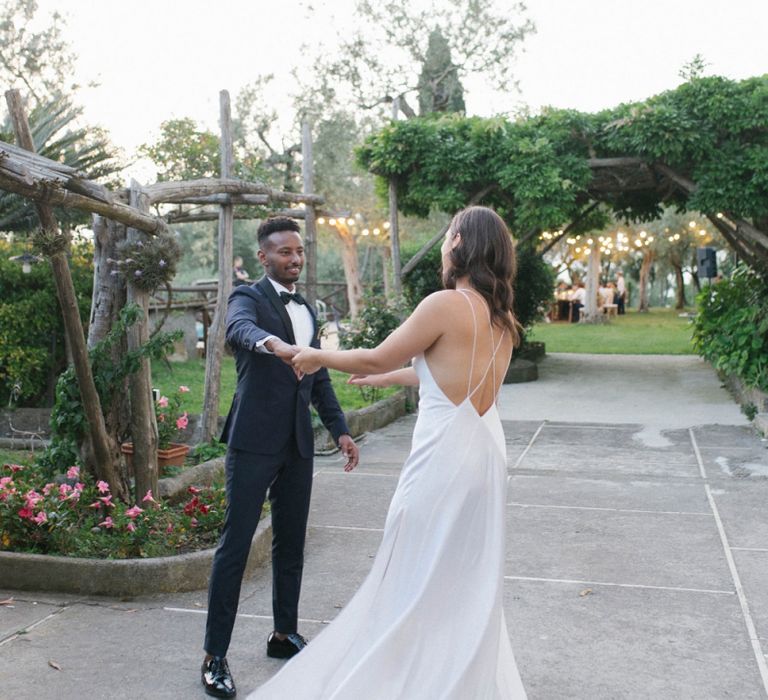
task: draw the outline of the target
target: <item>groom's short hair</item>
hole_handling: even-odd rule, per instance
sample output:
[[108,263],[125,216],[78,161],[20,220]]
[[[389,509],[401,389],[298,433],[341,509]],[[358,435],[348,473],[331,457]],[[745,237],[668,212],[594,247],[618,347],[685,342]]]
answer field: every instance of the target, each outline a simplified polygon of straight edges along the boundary
[[296,220],[285,216],[278,216],[269,218],[262,222],[258,229],[257,235],[258,237],[258,242],[260,246],[272,233],[284,231],[294,231],[301,234],[300,226]]

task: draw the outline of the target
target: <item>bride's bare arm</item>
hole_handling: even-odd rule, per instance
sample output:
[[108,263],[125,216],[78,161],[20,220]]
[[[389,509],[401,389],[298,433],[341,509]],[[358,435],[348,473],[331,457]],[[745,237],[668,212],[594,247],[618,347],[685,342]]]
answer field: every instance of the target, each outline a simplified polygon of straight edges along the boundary
[[374,349],[334,350],[320,350],[312,348],[302,348],[300,352],[293,357],[294,366],[306,373],[315,372],[322,366],[353,374],[382,374],[401,368],[413,357],[423,352],[434,344],[443,334],[451,318],[454,307],[452,296],[456,293],[447,290],[432,294],[422,301],[407,320]]
[[357,374],[353,374],[349,379],[347,383],[360,386],[373,386],[378,387],[401,386],[419,386],[419,381],[418,377],[413,367],[409,367],[382,374],[369,375]]

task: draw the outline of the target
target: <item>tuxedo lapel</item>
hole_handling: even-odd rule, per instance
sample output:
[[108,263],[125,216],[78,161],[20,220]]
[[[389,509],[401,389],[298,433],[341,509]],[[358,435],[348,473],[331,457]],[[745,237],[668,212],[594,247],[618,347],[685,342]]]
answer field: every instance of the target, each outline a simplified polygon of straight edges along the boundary
[[256,283],[262,290],[274,308],[284,325],[288,342],[293,345],[296,343],[292,324],[284,304],[278,295],[274,287],[267,277],[265,276]]

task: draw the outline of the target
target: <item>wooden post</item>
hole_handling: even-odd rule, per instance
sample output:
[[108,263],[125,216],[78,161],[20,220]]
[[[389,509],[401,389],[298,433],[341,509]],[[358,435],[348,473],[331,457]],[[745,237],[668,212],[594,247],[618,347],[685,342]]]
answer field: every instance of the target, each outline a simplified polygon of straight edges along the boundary
[[[138,370],[130,375],[129,382],[131,409],[131,436],[133,444],[133,455],[132,459],[135,481],[135,498],[137,504],[141,504],[144,497],[150,489],[156,497],[158,493],[158,464],[157,460],[158,436],[152,393],[151,367],[149,359],[145,357],[141,361]],[[149,293],[138,288],[129,279],[127,285],[127,302],[139,306],[142,311],[140,319],[127,330],[128,351],[136,351],[149,340],[148,323]],[[149,205],[146,196],[138,182],[132,179],[130,187],[130,205],[142,212],[149,212]],[[141,232],[134,228],[127,228],[127,238],[129,242],[140,240]]]
[[[391,250],[392,270],[392,289],[397,300],[401,299],[402,293],[401,260],[400,251],[398,210],[396,186],[395,180],[392,177],[389,182],[389,220],[390,226],[389,230]],[[392,119],[397,120],[400,105],[397,97],[393,100],[392,107]]]
[[[317,296],[317,245],[316,213],[314,204],[307,203],[305,211],[305,236],[304,245],[305,249],[306,287],[306,297],[308,302],[314,306]],[[311,126],[309,122],[305,121],[302,124],[302,173],[304,194],[309,194],[313,192],[314,186],[313,161]]]
[[[203,409],[199,431],[201,442],[209,443],[218,433],[219,404],[221,369],[221,359],[224,353],[228,299],[232,289],[233,243],[233,228],[234,208],[231,202],[221,205],[219,220],[218,241],[219,273],[216,309],[207,339],[206,352],[206,365]],[[229,91],[223,89],[220,93],[221,163],[221,179],[232,177],[234,155]]]
[[[42,230],[46,238],[62,244],[51,247],[53,252],[49,254],[58,298],[60,305],[67,339],[72,352],[73,363],[89,432],[89,449],[85,450],[86,468],[98,477],[109,483],[115,497],[123,499],[127,496],[126,484],[120,479],[116,466],[119,459],[117,445],[110,440],[106,430],[100,399],[95,385],[87,349],[84,331],[79,313],[76,295],[67,257],[70,242],[61,234],[51,206],[44,203],[35,203]],[[9,90],[5,94],[18,146],[32,152],[36,152],[19,90]]]

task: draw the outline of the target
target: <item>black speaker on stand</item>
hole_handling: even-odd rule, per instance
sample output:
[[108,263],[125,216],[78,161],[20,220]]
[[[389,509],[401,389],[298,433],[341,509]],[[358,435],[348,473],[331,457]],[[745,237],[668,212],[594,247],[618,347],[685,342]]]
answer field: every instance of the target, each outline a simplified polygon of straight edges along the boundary
[[700,278],[705,278],[712,279],[717,277],[717,264],[716,260],[715,249],[710,247],[704,247],[696,249],[698,274]]

